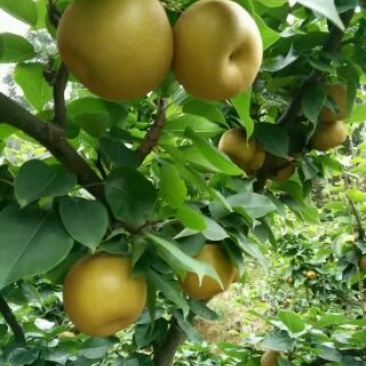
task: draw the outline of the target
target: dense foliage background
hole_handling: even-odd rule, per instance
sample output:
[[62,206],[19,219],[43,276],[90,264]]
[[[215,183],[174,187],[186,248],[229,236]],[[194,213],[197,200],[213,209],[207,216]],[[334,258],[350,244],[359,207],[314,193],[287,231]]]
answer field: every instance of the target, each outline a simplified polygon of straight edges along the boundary
[[[275,0],[238,0],[254,17],[260,29],[264,44],[264,62],[252,89],[229,100],[215,103],[196,99],[186,94],[170,73],[159,88],[144,98],[130,103],[106,101],[91,94],[70,75],[60,60],[55,43],[56,28],[60,16],[71,0],[0,0],[0,8],[28,25],[30,30],[25,38],[8,32],[0,34],[0,62],[9,64],[9,74],[3,81],[8,91],[0,94],[0,327],[0,365],[170,365],[177,349],[176,365],[258,365],[265,348],[280,352],[279,366],[319,365],[366,366],[366,271],[360,268],[360,261],[366,254],[365,229],[365,180],[366,166],[365,119],[366,21],[364,3],[355,0],[299,1]],[[86,253],[97,250],[132,255],[136,271],[146,274],[149,284],[149,307],[134,327],[109,338],[91,338],[79,333],[65,316],[62,306],[62,281],[69,268]],[[207,269],[190,260],[207,241],[220,242],[243,275],[239,283],[233,284],[228,292],[206,304],[188,299],[181,292],[175,275],[188,271],[204,274]],[[225,130],[241,125],[259,141],[267,152],[279,157],[296,157],[296,173],[288,180],[282,183],[271,180],[274,171],[264,169],[254,176],[248,176],[217,149],[218,141]],[[349,115],[345,121],[350,135],[343,147],[325,153],[312,150],[311,139],[316,129],[319,113],[326,102],[324,85],[334,81],[348,85]],[[183,10],[196,1],[163,1],[172,26]]]

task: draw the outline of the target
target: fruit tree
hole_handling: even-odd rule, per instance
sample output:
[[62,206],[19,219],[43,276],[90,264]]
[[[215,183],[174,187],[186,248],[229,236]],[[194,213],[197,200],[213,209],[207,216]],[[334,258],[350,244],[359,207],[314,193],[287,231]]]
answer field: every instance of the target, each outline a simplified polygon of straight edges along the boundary
[[[343,168],[334,152],[339,147],[352,150],[352,134],[365,119],[366,22],[365,3],[353,0],[0,0],[0,9],[27,28],[21,36],[15,29],[0,33],[0,64],[7,64],[8,81],[0,87],[0,311],[2,315],[0,365],[172,365],[178,348],[187,340],[200,339],[194,325],[197,317],[216,318],[208,302],[245,276],[247,257],[263,262],[263,248],[276,248],[277,219],[291,212],[303,221],[317,222],[318,212],[314,198],[315,182],[335,166]],[[357,245],[351,250],[360,277],[366,267],[366,246],[360,213],[354,210],[358,225]],[[272,365],[282,358],[281,349],[268,349],[262,357],[262,365]],[[310,284],[322,278],[310,266],[303,276]],[[123,347],[125,334],[131,334],[127,347]],[[258,365],[258,356],[247,364]],[[289,359],[285,365],[298,365]]]

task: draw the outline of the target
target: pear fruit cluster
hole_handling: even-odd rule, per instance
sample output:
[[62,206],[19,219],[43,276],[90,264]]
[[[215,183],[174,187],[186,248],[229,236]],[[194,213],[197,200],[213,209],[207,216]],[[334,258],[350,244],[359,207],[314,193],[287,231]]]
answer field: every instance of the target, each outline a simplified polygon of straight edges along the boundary
[[326,151],[343,144],[347,137],[348,133],[344,120],[347,115],[347,85],[337,83],[339,84],[331,84],[326,87],[327,96],[332,100],[335,110],[330,109],[327,104],[324,106],[319,115],[319,124],[312,140],[312,144],[313,148],[319,151]]
[[159,86],[171,67],[175,73],[178,80],[188,92],[197,97],[205,99],[220,100],[230,98],[247,89],[252,85],[261,65],[263,49],[261,35],[253,18],[238,4],[229,0],[201,0],[192,5],[182,14],[173,31],[164,8],[158,0],[75,0],[65,11],[59,23],[57,34],[57,42],[60,55],[64,63],[77,80],[94,93],[104,98],[112,100],[132,100],[142,97]]
[[222,285],[214,279],[208,276],[204,276],[200,285],[198,275],[195,273],[188,273],[186,277],[181,282],[182,289],[190,298],[197,300],[208,300],[218,294],[227,290],[232,283],[238,281],[240,278],[239,270],[229,259],[221,248],[219,244],[210,243],[206,243],[198,254],[195,259],[203,263],[210,265],[217,273],[222,283]]
[[248,174],[251,174],[257,171],[262,167],[266,157],[266,152],[255,139],[248,139],[245,129],[241,128],[233,128],[226,131],[221,137],[218,148],[224,153],[236,164]]
[[110,336],[134,323],[139,317],[146,304],[147,289],[145,277],[132,277],[132,265],[130,260],[123,256],[104,253],[97,253],[83,258],[72,267],[65,278],[63,290],[63,298],[64,308],[70,319],[80,331],[91,336],[102,337]]

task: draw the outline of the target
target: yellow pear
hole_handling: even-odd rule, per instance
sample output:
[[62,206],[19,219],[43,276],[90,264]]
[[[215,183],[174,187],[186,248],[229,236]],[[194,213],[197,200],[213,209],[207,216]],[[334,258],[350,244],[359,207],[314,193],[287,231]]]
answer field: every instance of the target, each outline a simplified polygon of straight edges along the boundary
[[121,256],[104,253],[99,253],[84,257],[72,267],[65,279],[63,290],[63,299],[65,311],[78,330],[92,336],[104,337],[110,336],[134,323],[138,318],[145,306],[147,289],[145,279],[141,277],[132,277],[132,265],[129,259]]
[[189,93],[199,98],[213,100],[222,100],[230,98],[250,88],[254,81],[259,70],[262,61],[263,47],[260,32],[254,20],[244,8],[235,2],[227,0],[201,0],[190,6],[179,18],[174,28],[174,37],[175,47],[173,63],[173,68],[177,79]]
[[326,86],[326,90],[327,96],[331,98],[334,104],[337,106],[338,110],[337,112],[334,112],[326,106],[324,106],[320,113],[319,117],[319,121],[328,122],[334,122],[338,120],[342,120],[346,118],[347,114],[347,101],[348,85],[339,83],[337,84],[330,84]]
[[312,140],[312,144],[313,148],[319,151],[326,151],[342,144],[346,140],[348,133],[346,126],[342,120],[339,120],[335,122],[321,122],[318,127],[318,130],[316,131]]
[[278,364],[279,352],[271,349],[267,349],[263,354],[261,358],[261,366],[278,366]]
[[228,289],[228,288],[233,281],[235,274],[235,268],[229,259],[222,250],[219,245],[209,243],[204,245],[200,253],[194,258],[200,261],[210,265],[217,273],[223,285],[223,289],[217,281],[210,277],[206,276],[203,279],[200,286],[198,276],[194,273],[188,273],[186,277],[181,281],[181,285],[184,292],[193,299],[202,300],[209,300],[214,296]]
[[173,54],[173,33],[164,9],[158,0],[76,0],[67,8],[60,21],[57,34],[57,42],[61,58],[74,76],[92,92],[104,98],[114,100],[132,100],[143,96],[157,87],[166,75],[170,67]]
[[296,165],[293,161],[289,162],[286,165],[279,169],[273,177],[271,177],[272,180],[276,182],[284,183],[285,182],[295,173],[296,169]]
[[359,262],[359,266],[360,270],[365,271],[366,271],[366,254],[364,254],[361,258]]
[[247,139],[246,131],[241,128],[233,128],[228,130],[222,135],[218,146],[220,150],[224,153],[236,164],[249,174],[255,171],[260,169],[264,162],[266,154],[264,150],[259,146],[254,139]]

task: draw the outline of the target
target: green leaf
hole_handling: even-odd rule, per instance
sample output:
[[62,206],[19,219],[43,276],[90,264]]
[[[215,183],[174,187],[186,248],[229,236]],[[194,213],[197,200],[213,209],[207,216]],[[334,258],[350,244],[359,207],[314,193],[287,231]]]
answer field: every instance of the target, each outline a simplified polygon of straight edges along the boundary
[[212,321],[218,320],[219,319],[219,315],[214,311],[207,306],[204,302],[191,299],[189,301],[189,305],[193,313],[194,313],[201,318],[206,319]]
[[315,84],[307,91],[303,97],[302,102],[302,107],[304,114],[309,120],[315,124],[318,120],[318,116],[325,102],[326,98],[326,94],[323,88],[319,84]]
[[0,211],[0,229],[1,235],[0,244],[0,289],[24,277],[44,273],[54,267],[64,259],[71,249],[73,242],[62,227],[57,218],[53,213],[43,211],[33,208],[28,208],[21,210],[15,206],[11,206]]
[[123,120],[127,117],[128,112],[127,108],[119,104],[109,101],[93,97],[86,98],[82,98],[73,100],[67,104],[67,112],[68,116],[72,121],[80,115],[91,113],[92,114],[99,114],[108,113],[111,124],[115,125],[119,122]]
[[180,287],[173,285],[177,285],[176,284],[163,277],[163,276],[152,270],[149,270],[148,273],[149,278],[153,283],[157,289],[161,291],[167,299],[171,301],[181,309],[185,318],[189,313],[189,305],[184,297]]
[[38,359],[40,350],[33,348],[18,347],[11,349],[6,358],[7,360],[6,364],[15,365],[17,366],[30,364],[37,360]]
[[96,138],[100,137],[105,133],[107,128],[110,127],[110,116],[107,111],[103,111],[98,113],[85,113],[77,115],[74,119],[74,122],[90,135]]
[[189,256],[179,249],[177,245],[161,237],[150,234],[146,234],[156,245],[163,259],[169,263],[175,270],[179,272],[184,271],[196,273],[199,279],[199,284],[201,284],[204,276],[208,276],[212,278],[218,282],[218,283],[222,284],[221,280],[215,270],[209,265],[205,263],[199,261]]
[[228,197],[227,200],[234,210],[239,212],[244,212],[252,218],[254,219],[263,217],[267,215],[267,214],[276,210],[276,207],[270,199],[266,196],[255,193],[249,192],[241,193]]
[[180,313],[176,311],[173,315],[176,319],[179,326],[183,331],[186,335],[190,341],[197,343],[202,343],[202,338],[198,331],[197,330],[190,322],[186,321]]
[[232,235],[232,238],[239,248],[256,260],[260,263],[263,268],[268,268],[268,261],[265,256],[262,252],[258,244],[251,241],[246,237],[242,234],[237,234],[239,235]]
[[52,88],[46,81],[43,76],[44,65],[40,63],[19,63],[15,68],[14,75],[14,79],[19,86],[21,87],[28,102],[38,111],[42,111],[46,104],[52,100],[53,96]]
[[312,10],[321,14],[334,23],[338,27],[342,30],[344,30],[344,26],[337,11],[337,9],[335,5],[334,0],[321,0],[323,1],[315,0],[289,0],[290,7],[297,3],[301,4],[306,7]]
[[108,228],[108,213],[103,204],[97,201],[93,201],[75,197],[67,197],[61,201],[59,208],[61,217],[64,225],[67,231],[75,240],[88,247],[94,251],[100,243]]
[[182,222],[184,226],[188,228],[193,230],[202,231],[206,230],[207,227],[205,219],[203,215],[198,211],[188,206],[184,206],[180,208],[179,208],[175,215],[178,220]]
[[219,241],[223,240],[228,237],[228,235],[222,226],[220,225],[215,221],[208,217],[204,217],[206,224],[206,228],[202,233],[208,240],[215,241]]
[[178,169],[172,164],[163,161],[160,171],[160,194],[163,199],[173,208],[178,209],[183,206],[185,200],[187,195],[187,189],[185,184],[181,177],[180,177]]
[[255,0],[259,2],[260,2],[264,5],[268,7],[279,7],[289,2],[287,1],[289,0]]
[[0,33],[0,63],[8,63],[24,61],[34,58],[36,54],[32,44],[22,37],[14,34],[8,33]]
[[240,118],[240,122],[243,127],[245,128],[247,136],[248,139],[252,136],[254,129],[254,122],[250,115],[251,96],[252,96],[251,90],[244,93],[239,94],[233,98],[231,100],[232,104],[234,107]]
[[301,317],[297,314],[291,311],[279,311],[278,316],[278,317],[287,328],[290,332],[294,334],[303,332],[305,330],[306,326]]
[[186,114],[191,114],[203,117],[210,121],[226,125],[226,121],[225,117],[220,108],[211,102],[195,99],[190,99],[183,104],[183,112]]
[[267,348],[282,352],[291,351],[296,341],[296,339],[291,339],[287,333],[288,332],[282,331],[272,331],[267,335],[262,343],[263,348]]
[[181,137],[183,136],[187,128],[189,128],[195,132],[199,136],[206,138],[214,137],[220,134],[225,130],[219,125],[210,121],[206,118],[199,116],[191,114],[186,114],[176,118],[168,120],[164,128],[164,132],[169,132]]
[[255,138],[262,146],[266,151],[271,153],[277,156],[288,156],[289,148],[289,137],[287,131],[279,126],[268,123],[257,123],[255,129]]
[[199,136],[191,130],[186,130],[186,136],[190,138],[193,142],[198,151],[214,166],[221,172],[228,175],[242,175],[243,171],[228,158],[228,157],[207,141]]
[[118,343],[118,338],[92,338],[87,340],[78,347],[78,355],[83,356],[89,359],[93,359],[94,360],[103,358],[112,346]]
[[39,160],[30,160],[22,165],[15,180],[15,195],[18,202],[22,207],[41,198],[51,196],[63,196],[69,193],[77,183],[75,175],[67,172],[59,165],[53,166],[49,166]]
[[347,125],[348,124],[363,123],[366,121],[366,104],[355,104],[351,114],[350,115],[346,120]]
[[144,224],[151,214],[157,201],[157,193],[152,183],[148,180],[139,171],[126,167],[122,167],[115,170],[107,177],[105,185],[105,192],[107,201],[110,206],[115,217],[120,220],[136,228]]
[[32,0],[0,0],[0,8],[14,17],[32,26],[36,25],[38,17],[37,7],[36,3]]
[[136,152],[125,146],[123,142],[109,137],[103,137],[99,140],[100,142],[100,148],[104,155],[106,155],[114,167],[124,167],[122,166],[133,168],[137,168],[140,164],[140,158]]
[[281,35],[268,26],[261,17],[256,14],[254,14],[254,18],[259,28],[261,35],[261,36],[263,43],[263,50],[267,49],[277,42],[281,37]]

